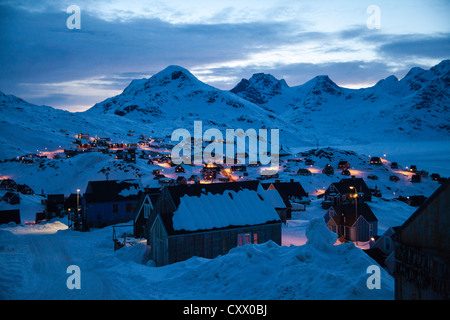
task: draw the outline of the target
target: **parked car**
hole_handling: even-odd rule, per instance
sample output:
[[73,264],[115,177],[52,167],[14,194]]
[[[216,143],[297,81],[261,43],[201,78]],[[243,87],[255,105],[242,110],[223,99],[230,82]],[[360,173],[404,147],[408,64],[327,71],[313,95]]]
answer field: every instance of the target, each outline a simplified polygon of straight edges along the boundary
[[374,175],[375,174],[371,174],[366,178],[373,180],[378,180],[378,176]]
[[396,182],[400,180],[401,179],[397,176],[394,175],[390,176],[390,181],[392,181]]

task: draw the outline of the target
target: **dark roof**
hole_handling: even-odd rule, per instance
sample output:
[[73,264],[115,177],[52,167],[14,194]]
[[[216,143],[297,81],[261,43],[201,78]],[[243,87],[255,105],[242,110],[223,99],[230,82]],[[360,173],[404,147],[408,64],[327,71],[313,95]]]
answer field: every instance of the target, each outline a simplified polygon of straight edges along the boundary
[[352,177],[353,178],[342,179],[338,182],[333,184],[336,188],[341,194],[354,193],[354,189],[349,188],[352,187],[356,188],[357,192],[360,193],[360,192],[370,194],[370,190],[367,186],[365,182],[362,178],[358,178]]
[[12,199],[14,201],[12,202],[20,203],[20,197],[17,193],[11,192],[6,192],[4,196],[3,195],[2,200],[9,202],[11,202]]
[[[358,217],[363,216],[366,221],[371,222],[379,221],[378,220],[370,208],[366,203],[360,203],[359,202],[357,206],[351,203],[349,204],[343,204],[335,206],[332,206],[338,215],[332,217],[338,225],[350,226],[354,224],[356,220],[356,213]],[[357,212],[356,210],[357,207]]]
[[296,198],[300,200],[304,197],[308,197],[308,195],[305,191],[300,183],[301,182],[295,182],[291,181],[293,182],[282,182],[266,183],[262,183],[263,188],[266,189],[272,184],[279,193],[283,200],[286,204],[289,209],[291,207],[290,200],[292,200]]
[[[106,180],[102,181],[89,181],[86,191],[82,197],[89,203],[112,202],[138,200],[140,195],[144,190],[141,184],[140,180]],[[121,194],[122,192],[126,195]]]
[[247,189],[256,191],[259,185],[259,181],[255,180],[253,181],[231,182],[220,183],[202,184],[191,184],[183,185],[167,186],[165,187],[169,193],[176,207],[180,204],[180,198],[185,195],[192,196],[199,196],[203,193],[221,194],[227,190],[232,190],[236,192],[243,189]]

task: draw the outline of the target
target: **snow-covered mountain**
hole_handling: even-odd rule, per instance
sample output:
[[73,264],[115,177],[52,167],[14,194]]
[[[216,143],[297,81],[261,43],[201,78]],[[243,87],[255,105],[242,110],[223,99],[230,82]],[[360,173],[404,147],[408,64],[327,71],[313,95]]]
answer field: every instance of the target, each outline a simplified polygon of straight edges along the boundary
[[450,60],[445,60],[428,70],[415,67],[400,81],[394,76],[390,76],[371,87],[362,89],[341,88],[326,75],[318,76],[302,85],[289,87],[284,80],[279,80],[268,74],[255,74],[249,80],[243,79],[231,92],[279,115],[281,119],[299,126],[299,128],[323,140],[343,141],[388,140],[394,137],[403,140],[444,136],[449,138],[450,132]]
[[77,133],[84,132],[100,136],[108,136],[120,141],[128,141],[127,132],[133,130],[138,134],[161,136],[170,135],[176,128],[185,128],[192,132],[194,120],[202,120],[204,129],[211,127],[220,129],[275,128],[280,129],[280,142],[287,146],[314,146],[318,140],[320,145],[348,145],[392,141],[441,140],[450,138],[450,60],[445,60],[428,70],[415,67],[401,80],[393,76],[385,78],[372,87],[360,89],[341,88],[326,75],[320,75],[301,85],[291,87],[284,81],[263,73],[254,74],[249,80],[244,79],[230,91],[220,90],[202,82],[184,68],[177,66],[170,66],[148,79],[133,80],[122,93],[98,103],[85,112],[72,113],[45,106],[37,106],[11,95],[0,92],[0,134],[1,158],[67,145]]
[[254,104],[232,93],[215,88],[204,83],[199,80],[187,70],[178,66],[170,66],[148,79],[133,80],[127,88],[119,95],[98,103],[85,113],[89,115],[112,114],[162,127],[165,125],[172,130],[180,127],[185,128],[192,128],[193,121],[202,120],[205,127],[228,128],[278,128],[287,126],[273,114]]

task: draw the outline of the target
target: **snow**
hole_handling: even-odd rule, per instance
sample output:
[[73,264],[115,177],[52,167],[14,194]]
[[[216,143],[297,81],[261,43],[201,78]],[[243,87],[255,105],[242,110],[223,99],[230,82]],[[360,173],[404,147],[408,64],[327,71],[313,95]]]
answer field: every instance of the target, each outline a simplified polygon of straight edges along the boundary
[[173,216],[173,224],[174,230],[183,230],[192,231],[226,227],[234,225],[238,226],[260,224],[279,220],[279,216],[271,204],[267,199],[261,200],[256,191],[245,189],[238,192],[230,191],[225,191],[224,194],[203,194],[198,197],[183,196],[180,200],[180,204]]
[[[220,299],[226,300],[243,299],[266,300],[301,299],[394,299],[394,279],[381,269],[381,290],[369,290],[366,285],[368,275],[367,268],[376,263],[352,243],[333,245],[330,240],[334,237],[319,220],[313,220],[307,229],[310,236],[304,246],[279,246],[271,241],[259,245],[249,244],[231,250],[228,254],[212,259],[194,257],[186,261],[162,267],[153,267],[148,258],[147,246],[140,244],[113,252],[111,238],[112,226],[85,233],[64,229],[60,221],[46,223],[46,232],[33,230],[43,226],[12,227],[4,226],[0,227],[0,299],[176,299]],[[79,265],[81,273],[81,290],[70,290],[66,288],[67,272],[68,265]]]

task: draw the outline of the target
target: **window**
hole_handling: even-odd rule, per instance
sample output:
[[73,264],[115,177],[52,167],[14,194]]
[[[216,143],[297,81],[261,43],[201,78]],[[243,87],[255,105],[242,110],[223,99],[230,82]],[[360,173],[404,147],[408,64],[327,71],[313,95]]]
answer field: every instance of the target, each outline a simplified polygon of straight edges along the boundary
[[117,214],[118,212],[118,204],[113,204],[113,213]]
[[369,224],[369,231],[372,232],[373,230],[373,225],[371,224]]
[[258,244],[258,235],[259,234],[255,233],[253,235],[253,242],[254,244]]
[[249,244],[250,243],[251,235],[250,233],[245,233],[247,234],[238,234],[238,246],[241,246],[245,244]]
[[126,206],[126,212],[131,212],[132,210],[132,203],[127,203]]
[[148,204],[144,204],[144,218],[147,219],[150,217],[150,205]]
[[389,237],[385,237],[384,242],[385,246],[385,250],[388,251],[390,251],[391,245],[391,239]]

